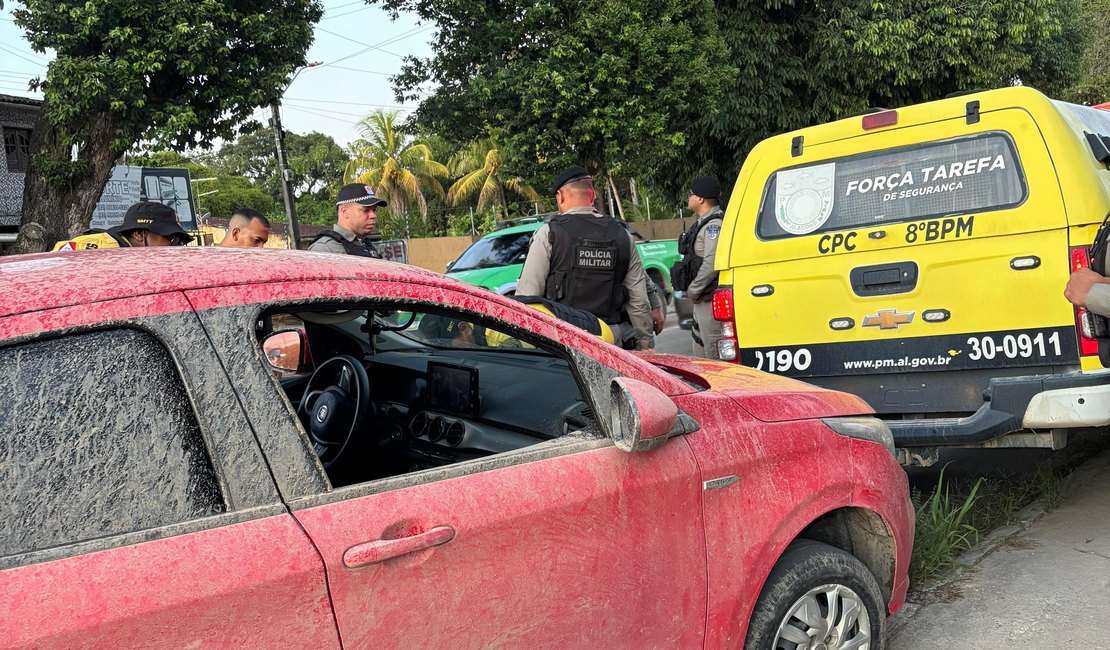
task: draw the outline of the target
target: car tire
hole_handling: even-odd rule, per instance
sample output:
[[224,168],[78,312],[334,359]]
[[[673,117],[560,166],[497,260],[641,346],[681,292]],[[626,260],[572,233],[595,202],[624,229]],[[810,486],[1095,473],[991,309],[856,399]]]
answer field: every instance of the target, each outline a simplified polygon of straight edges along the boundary
[[[878,650],[884,647],[886,610],[879,585],[872,573],[854,556],[826,544],[808,540],[799,540],[790,546],[772,570],[759,596],[750,621],[744,648],[748,650],[793,650],[797,648],[820,647],[830,650],[846,647],[861,647]],[[798,615],[810,611],[808,622]],[[871,640],[863,646],[857,644],[866,638]]]

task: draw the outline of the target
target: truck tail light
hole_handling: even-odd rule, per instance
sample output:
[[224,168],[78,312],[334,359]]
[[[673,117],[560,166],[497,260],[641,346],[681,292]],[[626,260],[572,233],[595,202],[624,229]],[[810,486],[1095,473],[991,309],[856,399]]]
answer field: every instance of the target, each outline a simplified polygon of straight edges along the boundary
[[[719,358],[725,361],[738,361],[738,342],[736,334],[733,292],[731,287],[719,287],[712,296],[712,312],[715,320],[722,322],[722,330],[721,337],[715,342]],[[715,343],[709,341],[705,341],[706,347]]]
[[[1086,335],[1085,332],[1084,321],[1088,318],[1086,309],[1075,307],[1075,324],[1079,346],[1081,356],[1089,356],[1098,355],[1098,344],[1097,340]],[[1071,272],[1090,267],[1089,255],[1087,246],[1071,247]]]

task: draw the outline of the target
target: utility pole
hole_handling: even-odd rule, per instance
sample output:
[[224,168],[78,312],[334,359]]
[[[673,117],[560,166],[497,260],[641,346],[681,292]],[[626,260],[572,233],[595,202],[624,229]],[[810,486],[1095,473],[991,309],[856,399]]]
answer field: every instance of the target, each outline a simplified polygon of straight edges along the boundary
[[[292,185],[292,173],[288,166],[284,132],[280,118],[280,96],[271,103],[272,116],[270,124],[274,134],[275,146],[278,168],[287,220],[289,239],[289,248],[296,250],[299,246],[300,234],[298,225]],[[290,86],[300,72],[305,69],[319,66],[322,62],[316,61],[299,68],[294,72],[286,89]]]
[[292,172],[288,169],[283,130],[280,119],[280,101],[275,99],[271,106],[272,112],[271,125],[274,135],[278,167],[288,227],[289,241],[289,248],[294,249],[298,248],[300,238],[293,193],[291,184],[292,180]]

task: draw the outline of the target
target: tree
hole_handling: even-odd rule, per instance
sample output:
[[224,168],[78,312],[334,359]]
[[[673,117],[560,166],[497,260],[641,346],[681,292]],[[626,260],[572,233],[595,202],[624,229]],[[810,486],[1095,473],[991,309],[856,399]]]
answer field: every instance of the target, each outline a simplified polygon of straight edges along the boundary
[[1110,102],[1110,0],[1083,0],[1080,22],[1087,29],[1088,44],[1081,59],[1082,76],[1078,84],[1066,98],[1070,101],[1091,105]]
[[380,195],[388,201],[390,209],[403,214],[408,212],[411,203],[415,202],[423,218],[427,220],[427,202],[423,192],[428,191],[441,198],[445,195],[438,179],[447,177],[448,171],[445,165],[434,160],[428,145],[408,135],[399,128],[398,121],[399,112],[377,109],[360,122],[362,138],[350,145],[354,157],[348,162],[344,175],[345,181],[377,186]]
[[874,107],[893,108],[944,97],[953,92],[1005,86],[1018,82],[1033,83],[1055,93],[1073,83],[1078,70],[1075,63],[1081,48],[1077,43],[1075,0],[968,0],[957,4],[946,0],[902,0],[894,3],[871,0],[736,0],[718,5],[720,31],[740,64],[726,84],[721,102],[699,124],[697,136],[691,138],[685,164],[672,176],[683,180],[700,171],[715,172],[725,181],[735,179],[747,151],[767,136],[833,120]]
[[[316,132],[302,135],[286,131],[287,158],[292,177],[292,183],[299,219],[307,223],[332,223],[335,218],[335,198],[342,182],[343,171],[348,159],[347,152],[328,135]],[[251,179],[256,187],[271,199],[273,205],[281,205],[283,201],[272,132],[267,129],[258,128],[242,133],[235,141],[224,144],[219,150],[201,158],[220,175],[241,176]]]
[[500,207],[505,219],[509,219],[509,210],[505,195],[505,190],[534,201],[540,201],[540,196],[520,177],[504,178],[502,159],[499,148],[493,140],[486,140],[473,143],[468,147],[452,158],[450,168],[451,176],[459,178],[449,187],[446,200],[454,206],[469,200],[477,193],[477,210],[481,212],[492,206]]
[[[25,181],[21,251],[40,250],[55,240],[77,234],[85,227],[115,162],[139,141],[151,141],[177,150],[210,146],[215,138],[229,138],[254,109],[278,97],[295,67],[304,64],[314,25],[323,14],[318,0],[277,0],[265,4],[250,0],[107,0],[99,3],[80,0],[21,0],[25,8],[12,12],[36,52],[54,51],[57,57],[49,64],[45,80],[35,82],[45,97],[31,140],[31,163]],[[35,242],[25,235],[42,228],[44,240]],[[70,156],[76,146],[76,161]]]
[[370,0],[394,12],[410,11],[438,27],[430,59],[410,59],[394,82],[399,99],[418,99],[429,81],[437,88],[421,101],[415,120],[420,127],[464,142],[485,137],[492,129],[503,133],[507,163],[527,177],[554,176],[558,169],[570,163],[582,164],[599,176],[612,172],[632,177],[668,168],[683,152],[689,126],[716,97],[731,68],[716,27],[714,5],[708,0],[573,0],[555,3],[514,0],[492,3],[463,0]]
[[557,4],[510,0],[490,4],[458,0],[370,0],[393,11],[413,11],[439,28],[430,58],[409,61],[393,82],[399,99],[420,99],[430,83],[436,86],[416,113],[417,124],[453,139],[474,139],[494,126],[508,133],[507,150],[522,152],[512,167],[529,176],[552,173],[569,162],[584,163],[595,175],[610,172],[657,187],[676,202],[692,176],[706,172],[718,173],[727,188],[752,145],[771,135],[843,117],[874,106],[895,107],[939,98],[956,91],[1026,82],[1056,95],[1076,82],[1083,37],[1077,4],[1100,0],[896,0],[727,0],[715,3],[686,0],[565,0]]

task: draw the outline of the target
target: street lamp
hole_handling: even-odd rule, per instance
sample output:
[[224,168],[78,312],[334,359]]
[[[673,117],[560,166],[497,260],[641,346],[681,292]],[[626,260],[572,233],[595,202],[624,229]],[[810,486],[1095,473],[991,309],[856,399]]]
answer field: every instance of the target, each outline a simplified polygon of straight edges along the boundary
[[[280,119],[280,96],[273,101],[271,106],[272,114],[271,124],[274,134],[277,159],[284,203],[287,218],[290,248],[297,249],[299,242],[299,232],[292,186],[292,173],[288,167],[284,139],[284,132]],[[316,61],[297,68],[286,86],[286,90],[304,69],[320,66],[322,62]]]

